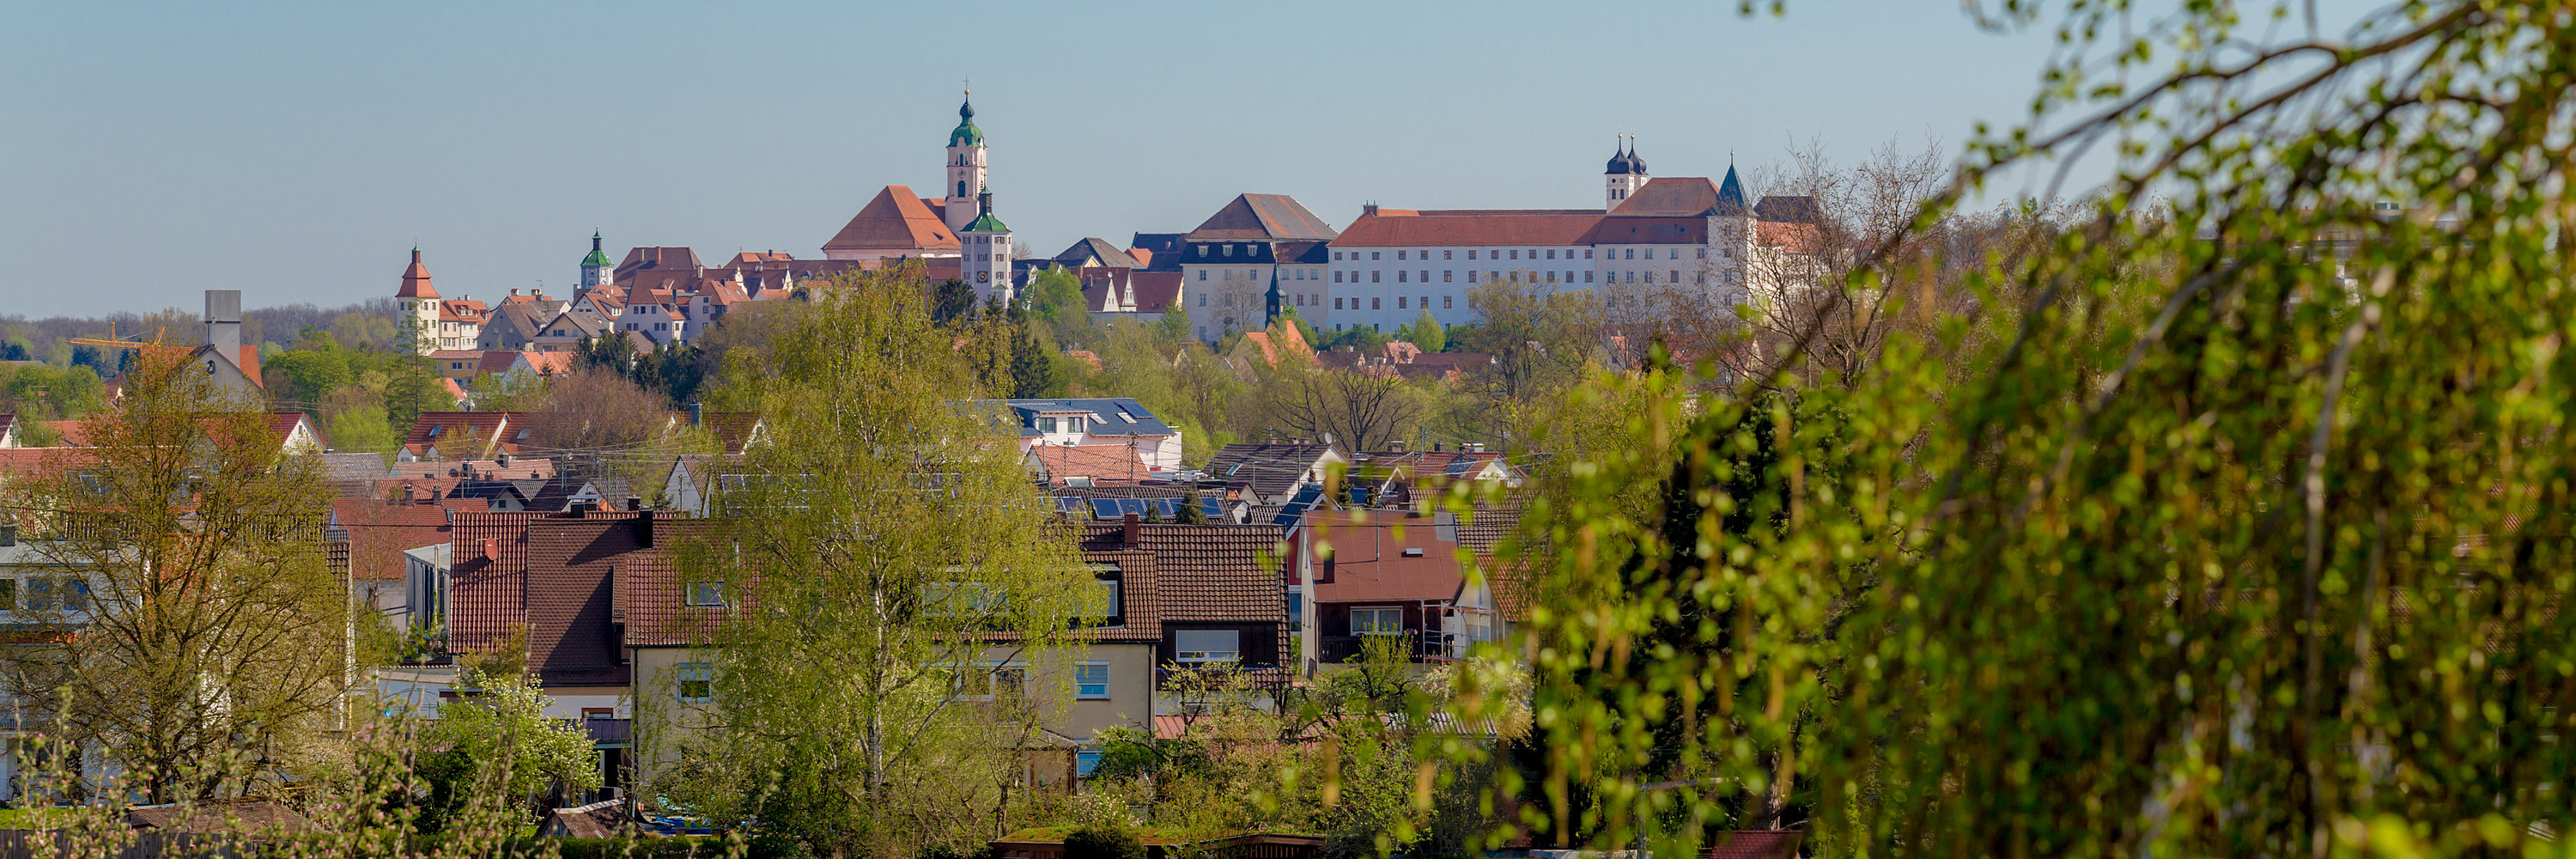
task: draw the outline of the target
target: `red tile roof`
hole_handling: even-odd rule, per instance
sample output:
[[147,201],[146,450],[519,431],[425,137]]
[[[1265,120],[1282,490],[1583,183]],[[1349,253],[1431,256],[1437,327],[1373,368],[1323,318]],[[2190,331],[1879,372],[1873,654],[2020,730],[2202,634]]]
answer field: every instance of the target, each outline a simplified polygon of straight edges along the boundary
[[406,567],[403,553],[413,548],[449,543],[449,509],[443,506],[405,503],[391,504],[368,499],[338,499],[333,502],[334,519],[350,536],[350,576],[357,581],[397,581],[403,579]]
[[[1433,516],[1407,511],[1381,509],[1311,510],[1304,520],[1318,548],[1317,579],[1316,598],[1318,602],[1449,600],[1455,598],[1463,581],[1461,550],[1457,539],[1441,540]],[[1330,573],[1326,572],[1325,558],[1330,560]]]
[[[1140,524],[1138,550],[1152,555],[1160,623],[1202,622],[1285,623],[1284,600],[1279,584],[1276,558],[1280,553],[1278,528],[1253,525]],[[1086,555],[1130,548],[1122,545],[1124,523],[1108,522],[1084,525],[1082,545]]]
[[1139,269],[1132,272],[1129,276],[1136,311],[1143,313],[1163,313],[1178,300],[1183,287],[1183,271],[1151,271]]
[[518,434],[517,428],[508,425],[520,415],[516,412],[471,412],[438,411],[420,413],[403,440],[403,447],[417,456],[425,455],[433,445],[446,457],[485,458],[497,452],[516,453],[516,438],[495,438],[497,433]]
[[1241,194],[1185,237],[1188,242],[1212,241],[1330,240],[1338,234],[1333,228],[1289,196],[1268,194]]
[[432,284],[430,276],[422,262],[420,250],[416,246],[412,251],[412,259],[402,276],[402,282],[395,297],[403,298],[436,299],[439,295]]
[[51,479],[67,469],[91,463],[96,460],[96,453],[89,448],[73,446],[53,447],[24,447],[0,448],[0,478],[12,478]]
[[1613,217],[1602,219],[1586,244],[1708,244],[1708,223],[1704,217]]
[[1388,247],[1445,246],[1574,246],[1590,244],[1589,236],[1602,219],[1601,212],[1578,210],[1482,210],[1414,211],[1381,208],[1356,220],[1331,243],[1335,246]]
[[1720,197],[1720,188],[1714,180],[1706,177],[1663,177],[1651,179],[1609,212],[1613,217],[1704,217],[1716,211]]
[[1061,486],[1068,478],[1077,477],[1126,480],[1143,480],[1149,473],[1136,448],[1123,444],[1091,444],[1087,445],[1040,445],[1032,448],[1030,454],[1045,471],[1051,482]]
[[905,186],[887,186],[824,245],[824,250],[923,250],[960,248],[960,242],[935,213]]
[[1797,857],[1804,832],[1796,830],[1747,830],[1718,832],[1704,859],[1793,859]]

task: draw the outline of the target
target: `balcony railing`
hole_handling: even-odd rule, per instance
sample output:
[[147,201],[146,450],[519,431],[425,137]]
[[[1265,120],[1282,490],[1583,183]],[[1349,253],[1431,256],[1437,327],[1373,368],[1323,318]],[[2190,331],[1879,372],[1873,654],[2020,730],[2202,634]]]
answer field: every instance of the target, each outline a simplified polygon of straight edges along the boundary
[[1403,653],[1409,661],[1442,660],[1455,658],[1453,639],[1463,639],[1439,631],[1421,630],[1408,630],[1402,633],[1368,634],[1353,636],[1326,636],[1319,639],[1318,657],[1321,662],[1336,663],[1360,660],[1365,652],[1365,643],[1374,640],[1393,638],[1401,640]]
[[595,747],[608,746],[619,746],[631,744],[631,719],[583,719],[579,720]]

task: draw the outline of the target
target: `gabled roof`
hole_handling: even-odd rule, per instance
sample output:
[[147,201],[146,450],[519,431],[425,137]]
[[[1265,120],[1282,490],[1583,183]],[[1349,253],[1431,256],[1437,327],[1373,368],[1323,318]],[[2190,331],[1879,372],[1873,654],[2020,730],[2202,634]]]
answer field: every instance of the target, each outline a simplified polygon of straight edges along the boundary
[[1136,311],[1140,313],[1162,313],[1179,300],[1184,284],[1182,271],[1156,271],[1138,270],[1130,274],[1130,282]]
[[1705,245],[1708,240],[1708,221],[1703,217],[1612,217],[1599,220],[1598,225],[1583,244],[1690,244]]
[[517,431],[507,425],[520,413],[512,412],[475,412],[438,411],[420,413],[403,440],[403,446],[416,456],[425,455],[432,449],[463,454],[470,459],[482,459],[496,451],[516,453],[516,439],[496,437],[505,432],[515,435]]
[[[1264,564],[1263,557],[1280,555],[1278,530],[1262,526],[1222,525],[1140,524],[1138,550],[1151,554],[1159,604],[1159,621],[1165,624],[1195,622],[1280,624],[1286,620],[1276,561]],[[1084,525],[1081,545],[1086,554],[1123,548],[1123,522]]]
[[822,247],[825,251],[844,250],[913,250],[956,249],[960,247],[959,239],[907,186],[885,187]]
[[1609,212],[1610,217],[1699,217],[1748,214],[1750,209],[1731,166],[1724,187],[1705,177],[1668,177],[1652,179]]
[[1160,436],[1173,434],[1173,430],[1133,398],[1105,398],[990,400],[966,401],[960,405],[971,410],[992,411],[992,419],[1010,421],[1017,426],[1021,437],[1032,438],[1043,435],[1031,425],[1036,417],[1052,414],[1078,413],[1089,419],[1088,434],[1098,436],[1118,436],[1131,435]]
[[1284,496],[1289,489],[1300,483],[1308,472],[1329,458],[1338,459],[1339,455],[1330,446],[1317,444],[1232,444],[1223,446],[1211,458],[1205,470],[1209,479],[1248,484],[1254,493],[1264,500]]
[[661,269],[676,269],[694,273],[703,266],[691,247],[633,247],[612,273],[616,281],[624,281],[635,271]]
[[1132,268],[1140,266],[1136,258],[1105,239],[1094,237],[1085,237],[1051,259],[1070,268],[1089,266],[1102,266],[1118,268]]
[[350,545],[350,574],[353,579],[372,581],[402,581],[406,567],[403,553],[414,548],[449,543],[449,509],[435,504],[387,503],[370,499],[334,499],[331,521],[348,534]]
[[1085,445],[1037,445],[1030,448],[1029,457],[1037,468],[1042,468],[1050,482],[1061,484],[1069,478],[1086,477],[1099,479],[1136,480],[1146,479],[1149,473],[1136,448],[1125,444],[1089,444]]
[[1763,221],[1808,224],[1821,224],[1824,217],[1814,196],[1767,195],[1761,198],[1754,208],[1756,218]]
[[1188,242],[1225,241],[1332,240],[1338,232],[1288,195],[1242,194],[1231,201],[1184,238]]
[[1330,573],[1319,556],[1315,599],[1320,602],[1450,600],[1456,596],[1465,578],[1455,527],[1440,527],[1435,517],[1407,510],[1321,508],[1309,511],[1303,521],[1317,544],[1330,543]]

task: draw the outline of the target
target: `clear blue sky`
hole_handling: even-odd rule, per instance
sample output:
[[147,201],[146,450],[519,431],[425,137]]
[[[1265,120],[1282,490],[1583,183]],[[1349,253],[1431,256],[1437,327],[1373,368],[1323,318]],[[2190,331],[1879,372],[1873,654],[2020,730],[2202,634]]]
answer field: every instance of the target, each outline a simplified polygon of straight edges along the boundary
[[1732,2],[1527,3],[760,3],[672,0],[607,3],[295,3],[0,3],[0,215],[0,316],[198,308],[203,288],[243,289],[245,305],[338,304],[392,293],[415,240],[445,295],[497,296],[514,287],[568,288],[595,224],[616,256],[632,245],[691,245],[711,264],[743,249],[780,249],[808,258],[883,184],[934,189],[962,78],[973,76],[979,123],[990,137],[997,212],[1041,255],[1090,234],[1124,243],[1134,231],[1186,231],[1238,192],[1290,193],[1338,227],[1366,201],[1425,208],[1596,206],[1614,130],[1634,129],[1656,176],[1719,175],[1732,151],[1745,166],[1777,160],[1788,142],[1820,135],[1840,157],[1856,157],[1892,136],[1962,143],[1976,120],[2021,119],[2048,44],[2044,32],[2001,37],[1976,30],[1952,2],[1796,3],[1786,19],[1737,17]]

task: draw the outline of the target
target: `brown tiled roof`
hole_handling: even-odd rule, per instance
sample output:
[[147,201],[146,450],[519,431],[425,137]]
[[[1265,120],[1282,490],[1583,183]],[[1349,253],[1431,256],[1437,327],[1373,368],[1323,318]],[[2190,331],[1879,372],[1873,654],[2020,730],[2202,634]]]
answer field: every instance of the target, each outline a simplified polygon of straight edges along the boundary
[[[1304,521],[1312,530],[1312,540],[1330,542],[1331,579],[1315,584],[1317,602],[1353,602],[1387,600],[1449,600],[1457,596],[1465,575],[1458,540],[1441,540],[1433,516],[1407,511],[1378,509],[1310,510]],[[1325,577],[1319,548],[1318,579]],[[1408,557],[1407,550],[1420,550]]]
[[1418,211],[1381,208],[1370,214],[1364,214],[1332,241],[1333,246],[1395,247],[1438,246],[1570,246],[1589,244],[1588,236],[1603,218],[1599,211],[1567,210],[1476,210]]
[[[686,605],[685,585],[666,548],[669,540],[702,537],[717,527],[716,520],[674,519],[666,513],[655,516],[656,548],[633,551],[619,566],[616,585],[619,607],[625,619],[624,643],[628,646],[685,646],[708,643],[730,610],[724,607],[695,607]],[[742,599],[752,593],[758,581],[746,573],[737,573],[743,580],[729,580],[723,585],[728,602],[738,607]]]
[[923,250],[960,248],[960,242],[935,213],[905,186],[886,186],[822,247],[826,250]]
[[1720,200],[1720,188],[1716,182],[1706,177],[1664,177],[1651,179],[1608,213],[1614,217],[1705,217],[1715,213]]
[[1268,501],[1294,487],[1315,463],[1331,450],[1329,446],[1310,444],[1231,444],[1221,447],[1211,458],[1204,472],[1212,479],[1248,483],[1255,494]]
[[439,296],[421,258],[421,251],[414,247],[410,264],[404,271],[401,284],[396,295],[397,298],[418,298],[435,299]]
[[398,581],[405,577],[404,551],[449,542],[449,509],[438,505],[403,503],[386,503],[370,499],[334,499],[333,506],[334,521],[349,534],[350,578],[361,581]]
[[222,834],[234,833],[258,836],[303,835],[326,831],[293,810],[273,800],[232,800],[186,805],[143,806],[130,808],[124,817],[130,827],[168,833]]
[[1762,197],[1754,207],[1755,216],[1760,221],[1807,224],[1813,225],[1822,223],[1823,216],[1815,198],[1811,196],[1772,195]]
[[454,550],[451,566],[449,620],[450,648],[461,653],[491,652],[509,639],[512,628],[526,623],[525,596],[527,524],[545,516],[537,513],[459,513],[455,517],[451,534]]
[[1289,196],[1268,194],[1241,194],[1186,236],[1185,241],[1296,240],[1331,240],[1338,232]]
[[[444,453],[478,458],[494,453],[497,444],[499,451],[514,452],[517,446],[511,438],[495,439],[495,432],[516,432],[506,425],[519,415],[515,412],[473,412],[433,411],[420,413],[403,440],[403,446],[415,455],[425,454],[430,447],[435,446]],[[462,440],[470,437],[475,440],[470,450],[464,449]]]
[[1586,244],[1706,244],[1708,240],[1707,220],[1699,217],[1614,217],[1601,219]]
[[703,267],[699,259],[690,247],[633,247],[613,272],[613,279],[622,282],[636,271],[659,269],[677,269],[693,273]]
[[1742,830],[1718,832],[1704,859],[1793,859],[1797,857],[1804,832],[1796,830]]
[[1141,313],[1160,313],[1165,311],[1177,301],[1183,286],[1183,272],[1136,270],[1129,275],[1136,310]]
[[1794,253],[1810,254],[1818,252],[1822,245],[1822,234],[1818,227],[1811,224],[1761,221],[1755,224],[1755,242],[1763,246],[1780,247]]
[[[1139,549],[1152,555],[1161,623],[1209,622],[1284,623],[1284,600],[1277,575],[1278,529],[1246,525],[1139,524]],[[1082,546],[1086,554],[1122,549],[1124,523],[1096,523],[1084,525]]]
[[1125,444],[1091,444],[1087,445],[1039,445],[1031,448],[1030,454],[1046,472],[1051,481],[1060,484],[1070,477],[1087,477],[1124,480],[1142,480],[1149,474],[1136,448]]
[[620,562],[635,563],[633,556],[642,548],[638,513],[540,520],[528,523],[524,556],[525,617],[529,627],[529,667],[541,683],[552,685],[625,684],[631,672],[621,658],[621,643],[612,633],[617,597],[614,586]]

